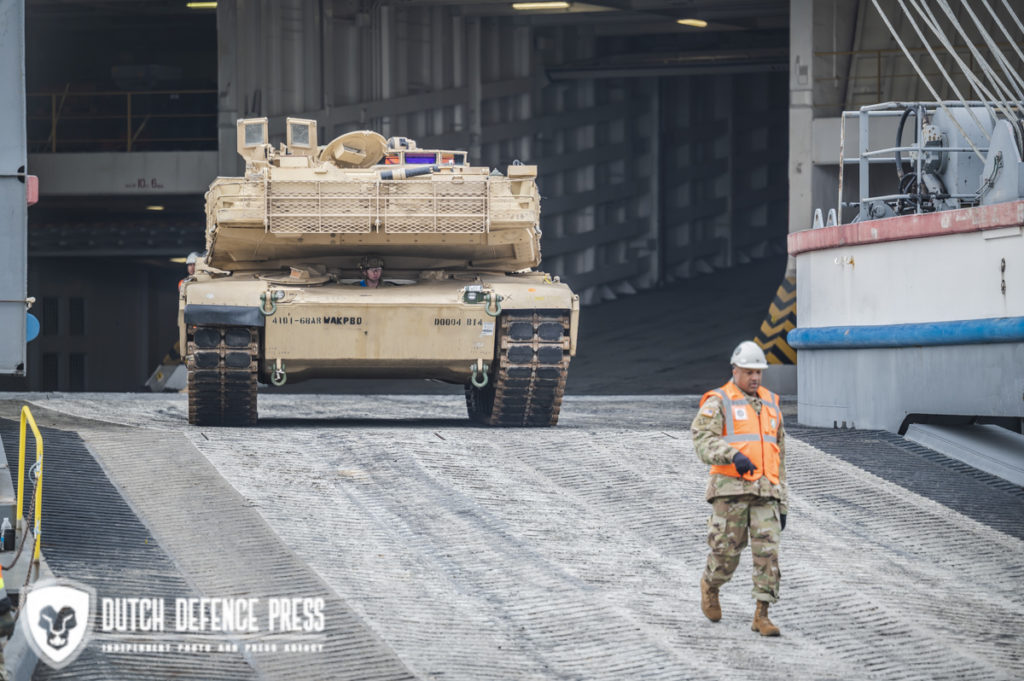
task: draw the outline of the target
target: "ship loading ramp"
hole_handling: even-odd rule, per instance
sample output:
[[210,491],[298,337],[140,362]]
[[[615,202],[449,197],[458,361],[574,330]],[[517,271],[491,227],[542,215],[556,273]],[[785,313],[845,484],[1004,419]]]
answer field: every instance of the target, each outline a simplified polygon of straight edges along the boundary
[[[558,429],[497,431],[469,426],[455,396],[266,396],[257,429],[188,427],[184,395],[57,394],[5,395],[0,405],[0,435],[12,466],[16,466],[18,409],[28,401],[47,441],[43,552],[54,574],[94,586],[100,597],[323,597],[326,628],[303,641],[324,644],[323,652],[181,653],[104,652],[101,644],[118,638],[97,631],[82,657],[61,671],[38,665],[34,678],[99,678],[654,679],[1012,679],[1024,676],[1020,631],[1024,625],[1024,490],[886,432],[790,427],[788,440],[791,507],[781,551],[782,599],[770,612],[783,637],[765,640],[750,631],[749,551],[722,596],[724,619],[712,624],[700,613],[698,583],[706,554],[706,468],[696,460],[687,428],[697,408],[697,396],[567,396]],[[244,640],[283,644],[286,635],[263,632]],[[148,637],[175,643],[185,637],[169,631]]]

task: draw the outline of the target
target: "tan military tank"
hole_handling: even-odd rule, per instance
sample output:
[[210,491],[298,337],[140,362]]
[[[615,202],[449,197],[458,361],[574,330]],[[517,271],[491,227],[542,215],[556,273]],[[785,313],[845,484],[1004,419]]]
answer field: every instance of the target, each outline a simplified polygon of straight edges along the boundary
[[[469,416],[478,422],[500,426],[548,426],[557,423],[570,358],[575,354],[580,302],[567,285],[534,268],[541,262],[536,166],[513,164],[504,172],[471,165],[464,151],[418,149],[414,141],[361,131],[345,134],[322,147],[317,145],[315,120],[287,119],[286,143],[277,148],[268,144],[268,121],[263,118],[238,121],[238,151],[245,160],[245,177],[217,178],[206,195],[207,251],[181,289],[179,308],[180,341],[188,371],[189,422],[198,425],[246,426],[257,423],[257,383],[279,386],[312,378],[429,378],[465,385]],[[362,272],[383,264],[381,279]]]

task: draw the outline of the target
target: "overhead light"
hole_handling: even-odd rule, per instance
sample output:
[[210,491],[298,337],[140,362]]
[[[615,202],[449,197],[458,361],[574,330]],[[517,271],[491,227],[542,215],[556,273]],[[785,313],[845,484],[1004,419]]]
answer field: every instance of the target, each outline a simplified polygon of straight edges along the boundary
[[538,1],[536,2],[516,2],[512,4],[513,9],[525,11],[532,10],[545,10],[570,9],[570,2],[564,1]]
[[183,257],[177,257],[175,258],[171,258],[170,257],[169,262],[177,264],[186,264],[187,258]]
[[686,18],[688,19],[678,19],[677,22],[678,24],[700,28],[704,28],[707,27],[708,23],[707,21],[698,19]]
[[217,1],[193,1],[186,3],[186,7],[192,9],[217,9]]
[[166,208],[162,205],[148,205],[147,207],[146,205],[146,210],[151,211],[162,211]]

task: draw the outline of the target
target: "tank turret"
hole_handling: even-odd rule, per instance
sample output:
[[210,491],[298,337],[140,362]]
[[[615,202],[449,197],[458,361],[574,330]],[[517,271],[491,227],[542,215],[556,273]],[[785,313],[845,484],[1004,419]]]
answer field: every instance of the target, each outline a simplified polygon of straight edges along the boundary
[[409,138],[386,139],[372,131],[345,133],[322,148],[317,146],[315,121],[287,119],[287,142],[277,149],[268,143],[267,118],[238,121],[238,152],[246,161],[244,178],[216,178],[207,195],[208,264],[233,271],[282,267],[309,258],[333,268],[354,268],[360,256],[373,252],[387,258],[393,268],[512,271],[535,267],[540,263],[539,197],[536,184],[537,166],[512,164],[502,172],[468,164],[466,151],[421,149]]

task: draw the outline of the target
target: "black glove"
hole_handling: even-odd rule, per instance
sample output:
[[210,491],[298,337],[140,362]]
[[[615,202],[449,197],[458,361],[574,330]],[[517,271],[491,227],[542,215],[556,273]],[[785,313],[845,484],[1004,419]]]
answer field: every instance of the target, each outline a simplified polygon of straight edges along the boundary
[[784,530],[786,526],[786,522],[787,514],[783,513],[780,516],[781,526],[781,530]]
[[732,461],[740,475],[743,475],[757,470],[757,468],[748,457],[743,454],[738,452],[734,456]]

